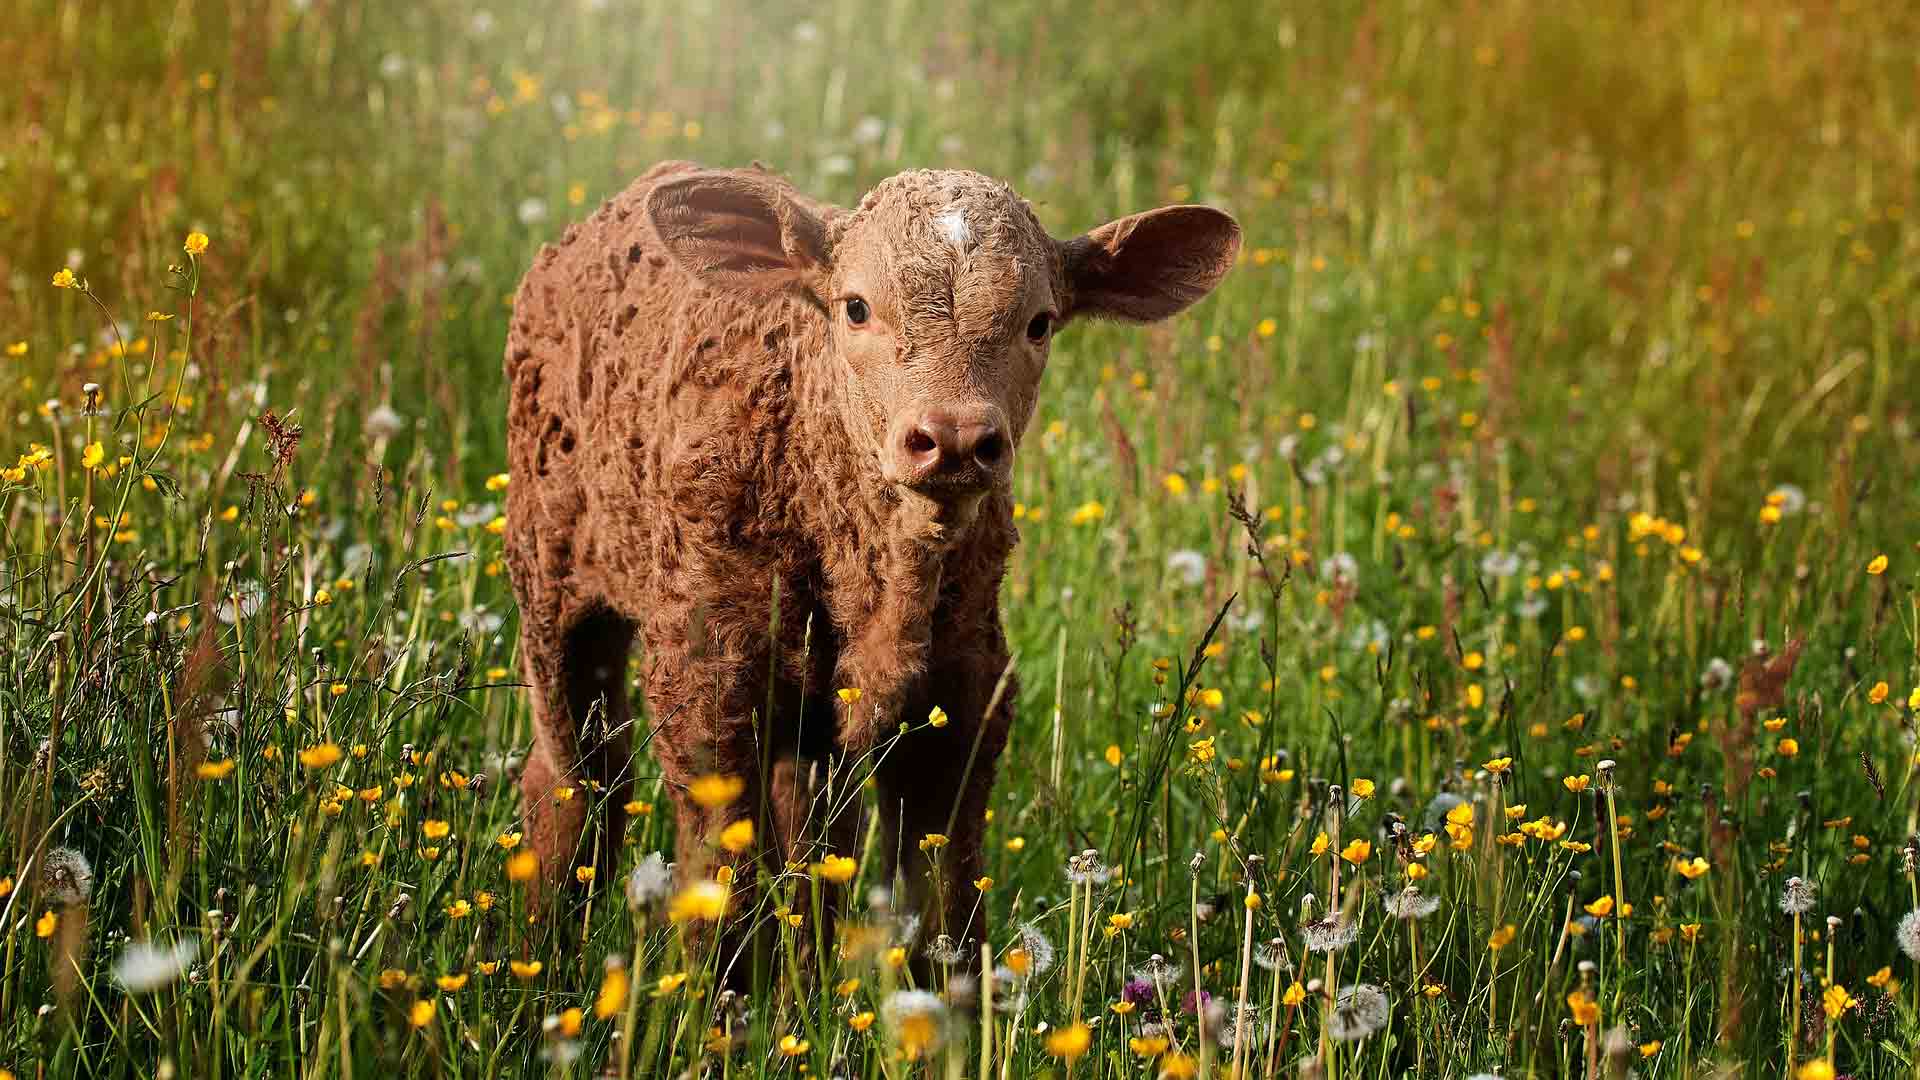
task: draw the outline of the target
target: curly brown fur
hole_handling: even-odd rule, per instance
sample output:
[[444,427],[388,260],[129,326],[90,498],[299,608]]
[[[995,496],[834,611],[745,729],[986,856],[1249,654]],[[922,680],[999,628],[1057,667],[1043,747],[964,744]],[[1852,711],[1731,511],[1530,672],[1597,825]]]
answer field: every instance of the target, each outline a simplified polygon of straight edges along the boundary
[[[988,709],[1010,656],[996,605],[1006,559],[1018,538],[1011,519],[1010,462],[1033,412],[1054,328],[1075,317],[1164,318],[1205,294],[1234,262],[1240,238],[1231,217],[1202,207],[1174,207],[1120,220],[1066,243],[1052,240],[1012,190],[977,173],[916,171],[885,180],[851,212],[809,200],[772,173],[663,162],[540,253],[517,295],[506,351],[510,481],[506,554],[522,610],[522,661],[535,698],[535,746],[522,781],[528,835],[550,883],[585,862],[613,869],[623,824],[612,820],[584,850],[588,799],[556,800],[558,786],[600,785],[606,806],[626,803],[631,764],[628,652],[637,637],[654,747],[675,798],[682,872],[705,875],[724,854],[714,844],[715,831],[772,803],[757,852],[775,872],[786,859],[851,852],[858,831],[849,814],[824,822],[824,789],[849,783],[844,763],[939,705],[952,720],[945,728],[920,727],[886,752],[876,775],[888,863],[928,832],[953,833],[938,857],[948,883],[977,877],[986,798],[1012,719],[1012,688]],[[980,934],[957,887],[938,911],[920,874],[905,874],[908,899],[956,939]],[[709,811],[685,796],[688,782],[712,772],[747,780],[737,804]],[[842,687],[862,691],[851,705],[834,695]]]

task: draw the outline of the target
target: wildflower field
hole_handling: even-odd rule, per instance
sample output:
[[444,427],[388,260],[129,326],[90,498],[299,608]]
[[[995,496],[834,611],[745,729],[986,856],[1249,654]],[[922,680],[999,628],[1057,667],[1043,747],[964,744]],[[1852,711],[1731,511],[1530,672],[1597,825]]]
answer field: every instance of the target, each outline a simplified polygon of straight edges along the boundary
[[[234,0],[8,0],[0,21],[0,1005],[0,1080],[69,1076],[1176,1077],[1903,1075],[1920,1070],[1920,757],[1920,357],[1920,12],[1866,0],[1620,5],[1245,2],[1183,10],[1133,0],[919,3]],[[971,953],[893,909],[872,830],[854,850],[811,849],[739,880],[675,881],[671,798],[644,754],[619,865],[583,861],[568,892],[536,893],[514,780],[531,734],[500,539],[506,485],[501,357],[510,294],[537,249],[658,159],[767,164],[842,204],[902,167],[968,167],[1013,181],[1056,236],[1164,202],[1219,204],[1246,229],[1241,265],[1193,312],[1143,333],[1075,324],[1062,333],[1014,479],[1021,541],[1002,600],[1020,677],[1019,718],[992,801],[986,878],[940,877],[942,836],[923,837],[912,869],[973,897],[988,947]],[[770,928],[747,987],[719,978],[717,923]],[[824,882],[857,898],[830,942],[803,912]],[[911,717],[884,752],[942,718]]]

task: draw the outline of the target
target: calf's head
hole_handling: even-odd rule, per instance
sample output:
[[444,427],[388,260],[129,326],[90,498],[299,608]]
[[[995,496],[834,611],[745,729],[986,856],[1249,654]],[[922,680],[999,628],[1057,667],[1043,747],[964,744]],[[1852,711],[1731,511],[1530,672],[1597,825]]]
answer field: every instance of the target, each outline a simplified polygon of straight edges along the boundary
[[682,266],[719,286],[757,292],[796,290],[816,304],[829,324],[827,362],[843,390],[835,395],[845,429],[884,481],[965,519],[984,492],[1007,481],[1014,454],[1030,421],[1054,334],[1073,320],[1093,316],[1145,323],[1169,317],[1205,296],[1233,265],[1241,241],[1238,226],[1228,214],[1203,206],[1172,206],[1124,217],[1065,242],[1048,236],[1023,200],[1001,183],[967,171],[915,171],[894,176],[875,187],[855,209],[824,218],[799,203],[782,184],[761,172],[715,171],[685,174],[662,183],[649,197],[648,213],[663,243]]

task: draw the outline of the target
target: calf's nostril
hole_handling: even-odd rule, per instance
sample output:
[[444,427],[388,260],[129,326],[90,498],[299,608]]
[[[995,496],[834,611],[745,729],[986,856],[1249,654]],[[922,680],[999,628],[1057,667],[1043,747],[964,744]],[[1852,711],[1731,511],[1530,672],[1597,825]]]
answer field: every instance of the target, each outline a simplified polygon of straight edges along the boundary
[[975,459],[984,466],[990,467],[996,464],[1004,454],[1006,449],[1005,439],[996,431],[990,431],[980,438],[973,451]]
[[916,428],[909,433],[906,439],[905,446],[909,454],[916,458],[924,457],[937,452],[938,444],[935,438],[923,428]]

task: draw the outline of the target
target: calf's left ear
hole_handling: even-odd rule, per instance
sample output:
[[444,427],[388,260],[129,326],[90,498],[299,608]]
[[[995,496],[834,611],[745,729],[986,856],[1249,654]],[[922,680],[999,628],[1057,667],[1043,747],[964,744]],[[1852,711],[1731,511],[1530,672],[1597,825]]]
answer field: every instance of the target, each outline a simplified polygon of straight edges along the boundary
[[714,282],[758,292],[773,292],[792,286],[807,287],[826,266],[828,243],[824,221],[790,197],[780,184],[759,173],[736,170],[714,170],[684,174],[661,183],[648,194],[645,208],[655,230],[674,259],[691,273]]
[[1157,321],[1182,311],[1208,294],[1234,265],[1241,245],[1241,230],[1232,216],[1211,207],[1178,204],[1114,220],[1062,245],[1071,297],[1066,314],[1143,322]]

